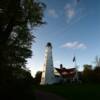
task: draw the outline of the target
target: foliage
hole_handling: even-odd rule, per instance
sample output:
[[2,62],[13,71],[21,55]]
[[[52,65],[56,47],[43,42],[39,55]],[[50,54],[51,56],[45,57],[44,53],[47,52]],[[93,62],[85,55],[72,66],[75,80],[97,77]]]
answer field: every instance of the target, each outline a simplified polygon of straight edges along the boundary
[[[11,96],[10,94],[13,94],[16,98],[18,93],[19,96],[17,97],[20,97],[20,95],[24,95],[22,97],[28,94],[28,98],[30,93],[31,94],[33,95],[33,92],[31,92],[32,86],[34,82],[33,83],[33,79],[29,71],[27,69],[26,71],[26,66],[27,58],[30,58],[32,54],[31,47],[33,41],[35,37],[32,33],[33,28],[39,26],[45,23],[43,20],[43,13],[45,8],[45,4],[37,0],[0,0],[0,93]],[[27,93],[29,90],[29,94]]]
[[96,66],[94,69],[94,81],[98,83],[100,83],[100,66]]
[[6,66],[10,65],[11,66],[16,66],[25,67],[26,59],[27,58],[31,57],[31,47],[32,41],[34,37],[30,31],[31,31],[31,29],[35,27],[44,23],[42,19],[43,15],[43,13],[45,6],[44,4],[35,0],[4,0],[0,0],[0,61],[2,61],[0,66],[5,66],[5,63],[3,62],[7,62],[6,65]]
[[82,73],[82,78],[83,82],[87,82],[96,83],[100,83],[100,66],[96,66],[93,70],[92,67],[92,65],[86,65],[88,64],[84,65],[84,69]]
[[94,80],[92,79],[93,77],[92,65],[85,64],[84,66],[83,75],[82,74],[83,78],[83,81],[88,82],[90,82]]
[[34,0],[0,0],[0,34],[1,32],[0,37],[0,43],[8,42],[7,41],[9,37],[10,37],[11,33],[12,32],[14,27],[22,25],[27,25],[28,23],[29,27],[32,27],[40,25],[44,23],[42,20],[43,16],[43,12],[45,5],[42,3],[38,1]]
[[38,86],[39,85],[41,81],[42,71],[38,71],[35,76],[35,82]]
[[94,64],[95,62],[96,66],[99,66],[100,68],[100,59],[97,55],[95,58]]
[[34,95],[33,88],[32,89],[33,83],[34,85],[33,79],[29,71],[27,71],[23,69],[21,69],[17,68],[13,70],[13,75],[14,73],[13,77],[9,77],[12,78],[8,81],[6,81],[6,86],[5,84],[1,85],[0,86],[0,98],[3,98],[5,100],[10,100],[8,99],[13,100],[22,100],[20,99],[28,100],[26,99],[33,100],[34,99]]

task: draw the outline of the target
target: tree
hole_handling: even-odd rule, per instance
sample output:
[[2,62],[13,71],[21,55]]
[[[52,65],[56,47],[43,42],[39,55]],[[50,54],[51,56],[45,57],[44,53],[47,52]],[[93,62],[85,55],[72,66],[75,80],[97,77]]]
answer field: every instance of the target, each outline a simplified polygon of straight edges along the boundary
[[38,71],[35,76],[35,82],[38,86],[39,85],[41,81],[42,71]]
[[43,16],[43,12],[45,5],[43,3],[33,0],[0,0],[0,73],[2,73],[2,75],[0,75],[2,78],[4,75],[5,79],[6,79],[8,75],[5,74],[5,72],[9,72],[12,73],[12,67],[18,67],[22,68],[25,67],[26,62],[26,58],[27,58],[31,57],[32,51],[31,52],[31,47],[32,41],[34,37],[30,32],[31,28],[35,27],[36,26],[43,24],[42,18]]
[[9,69],[12,67],[18,67],[22,68],[25,67],[26,61],[27,58],[31,57],[32,53],[31,49],[32,41],[34,38],[33,33],[32,35],[31,31],[33,28],[42,24],[44,24],[43,19],[43,12],[45,7],[44,3],[40,2],[37,0],[0,0],[0,68],[1,72],[6,72],[2,70],[5,70],[7,66],[8,68],[9,66],[8,70]]
[[[27,58],[31,57],[32,53],[31,49],[32,41],[33,41],[35,37],[32,33],[31,31],[36,27],[41,25],[45,23],[43,20],[43,14],[45,7],[44,3],[40,2],[37,0],[0,0],[0,93],[2,93],[8,90],[7,94],[10,94],[11,91],[10,91],[9,87],[13,88],[12,91],[17,95],[18,92],[20,91],[20,87],[22,87],[23,87],[23,85],[29,82],[30,84],[30,81],[24,81],[28,78],[32,79],[30,75],[30,72],[27,71],[25,67],[26,66]],[[19,91],[16,92],[17,86],[19,90]],[[31,85],[27,85],[24,89],[27,89],[25,88]],[[21,95],[23,94],[21,91]],[[24,92],[23,88],[22,90]],[[5,92],[4,94],[6,95]],[[20,86],[19,88],[19,84]],[[24,84],[21,84],[22,83]]]
[[[3,63],[9,60],[6,58],[9,54],[8,51],[6,52],[5,50],[13,51],[12,50],[12,46],[13,47],[16,49],[17,48],[20,46],[22,49],[24,45],[24,49],[25,48],[28,46],[28,50],[24,50],[30,52],[29,55],[31,55],[31,49],[30,51],[31,47],[30,49],[32,42],[31,44],[32,40],[32,37],[34,37],[30,32],[32,28],[33,28],[44,23],[42,19],[43,17],[43,13],[45,6],[43,3],[35,0],[0,0],[0,62],[1,60],[4,61],[0,63],[0,66],[5,66],[1,64],[5,64]],[[15,48],[16,43],[17,41],[17,46]],[[24,59],[21,61],[25,61],[25,59]],[[23,40],[24,40],[24,41],[25,42],[20,41]],[[24,39],[28,40],[26,41]],[[5,54],[7,54],[8,52],[8,55]],[[18,41],[19,43],[18,45]],[[20,42],[21,42],[22,42],[21,44]],[[25,46],[26,44],[26,47]],[[10,60],[10,57],[9,58]]]
[[42,20],[43,15],[43,11],[45,7],[45,5],[37,0],[38,1],[34,0],[0,0],[0,43],[8,42],[7,41],[9,37],[10,37],[11,33],[13,30],[13,28],[22,24],[27,24],[31,27],[43,24],[44,22]]
[[96,66],[93,71],[94,73],[94,81],[98,83],[100,83],[100,66]]
[[95,62],[96,66],[100,67],[100,59],[97,55],[95,58],[94,64]]
[[83,81],[88,82],[94,81],[93,80],[93,74],[92,65],[84,64],[86,65],[82,65],[84,66],[83,75],[82,74],[83,78]]

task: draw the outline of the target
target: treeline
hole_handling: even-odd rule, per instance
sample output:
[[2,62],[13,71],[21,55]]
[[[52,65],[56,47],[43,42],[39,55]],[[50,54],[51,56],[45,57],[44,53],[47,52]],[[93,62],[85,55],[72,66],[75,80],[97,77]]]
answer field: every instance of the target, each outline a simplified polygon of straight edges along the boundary
[[[84,64],[83,67],[83,71],[78,71],[78,76],[79,82],[84,83],[100,83],[100,59],[97,55],[94,62],[95,64],[95,66],[90,65],[88,64]],[[39,85],[40,85],[42,73],[42,71],[37,71],[37,72],[34,79],[34,84]],[[76,81],[75,83],[77,83]],[[66,82],[65,83],[66,85]]]
[[1,76],[2,74],[0,73],[0,98],[4,99],[5,100],[10,100],[8,99],[15,100],[19,100],[21,99],[28,100],[26,99],[33,100],[34,97],[33,90],[34,81],[33,78],[28,70],[27,70],[16,68],[11,69],[9,68],[8,70],[4,72],[2,70],[3,75],[4,74],[6,75]]
[[45,4],[37,0],[0,0],[0,99],[13,100],[18,100],[22,99],[27,100],[34,99],[33,96],[34,98],[32,87],[34,82],[29,70],[26,67],[27,59],[31,57],[32,56],[32,52],[31,48],[32,46],[32,42],[33,42],[35,37],[32,32],[34,28],[41,25],[45,23],[43,20],[43,13],[46,6],[45,5]]
[[100,66],[96,66],[93,68],[92,69],[92,65],[84,65],[84,69],[82,73],[81,71],[81,77],[82,81],[86,83],[86,82],[99,83],[100,83]]

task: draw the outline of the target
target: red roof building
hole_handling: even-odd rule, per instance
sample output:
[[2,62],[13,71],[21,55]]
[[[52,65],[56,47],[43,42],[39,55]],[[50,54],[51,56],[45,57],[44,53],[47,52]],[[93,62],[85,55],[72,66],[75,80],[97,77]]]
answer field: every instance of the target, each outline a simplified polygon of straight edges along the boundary
[[55,73],[55,75],[60,81],[65,82],[74,82],[78,81],[78,72],[76,68],[75,67],[73,68],[66,68],[62,66],[64,65],[60,64],[60,68],[55,68],[54,75]]
[[71,78],[75,77],[76,73],[76,68],[72,68],[68,69],[64,68],[54,68],[56,69],[59,74],[60,72],[60,75],[64,78]]
[[67,69],[63,67],[59,67],[61,68],[55,68],[56,72],[55,70],[56,73],[55,74],[56,78],[57,76],[59,80],[60,78],[60,81],[65,82],[73,82],[78,81],[78,76],[76,68],[71,68]]

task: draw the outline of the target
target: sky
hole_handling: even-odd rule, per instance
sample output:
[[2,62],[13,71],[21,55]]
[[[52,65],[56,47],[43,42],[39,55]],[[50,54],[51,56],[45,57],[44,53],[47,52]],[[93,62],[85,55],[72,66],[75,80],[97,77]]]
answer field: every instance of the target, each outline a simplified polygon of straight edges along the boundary
[[58,67],[59,69],[59,65],[62,64],[66,68],[74,67],[73,59],[74,55],[76,58],[76,62],[78,66],[78,70],[83,70],[83,65],[85,64],[89,64],[93,65],[94,64],[95,56],[100,56],[100,11],[100,0],[40,0],[45,3],[47,7],[46,7],[43,20],[47,23],[43,25],[37,28],[36,28],[32,31],[35,36],[36,36],[35,41],[32,46],[32,49],[33,53],[32,58],[28,59],[27,67],[31,70],[32,75],[34,76],[37,71],[42,71],[43,69],[44,60],[45,48],[47,42],[51,42],[53,47],[52,50],[53,54],[53,59],[54,67]]

